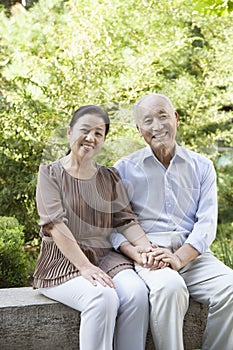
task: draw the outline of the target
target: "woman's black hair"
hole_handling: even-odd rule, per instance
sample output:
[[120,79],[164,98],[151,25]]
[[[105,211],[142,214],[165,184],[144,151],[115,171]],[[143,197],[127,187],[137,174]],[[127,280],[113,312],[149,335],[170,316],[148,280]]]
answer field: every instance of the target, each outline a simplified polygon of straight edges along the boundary
[[71,129],[74,125],[75,125],[78,119],[86,114],[94,114],[102,118],[105,124],[105,137],[107,136],[109,129],[110,124],[110,120],[108,115],[103,109],[98,106],[92,105],[84,105],[86,106],[82,106],[75,111],[73,116],[71,120],[69,125]]
[[[105,126],[105,138],[107,135],[109,130],[110,124],[110,120],[108,115],[103,109],[98,106],[92,105],[84,105],[77,109],[74,113],[69,125],[71,129],[76,124],[77,120],[86,114],[91,114],[96,115],[102,118],[104,122]],[[69,151],[65,154],[68,155],[71,151],[72,150],[67,150]]]

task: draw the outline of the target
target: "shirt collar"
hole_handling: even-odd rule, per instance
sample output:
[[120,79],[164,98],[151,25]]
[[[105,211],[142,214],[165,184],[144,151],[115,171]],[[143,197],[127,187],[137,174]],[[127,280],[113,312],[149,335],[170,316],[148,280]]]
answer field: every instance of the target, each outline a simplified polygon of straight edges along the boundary
[[[179,146],[176,142],[175,145],[175,151],[173,159],[176,159],[174,158],[178,157],[182,159],[187,161],[189,158],[185,149],[181,146]],[[142,158],[143,161],[148,158],[152,157],[156,159],[157,159],[154,154],[150,146],[148,145],[144,148],[144,152]]]
[[186,161],[189,162],[190,162],[190,155],[188,151],[185,147],[179,146],[177,143],[176,145],[175,154],[174,158],[176,157]]

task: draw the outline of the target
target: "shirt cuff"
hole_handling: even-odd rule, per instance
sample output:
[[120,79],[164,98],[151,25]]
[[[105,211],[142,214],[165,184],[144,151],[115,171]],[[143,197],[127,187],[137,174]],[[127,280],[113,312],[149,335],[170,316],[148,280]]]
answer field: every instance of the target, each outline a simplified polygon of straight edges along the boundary
[[122,234],[117,232],[116,230],[113,230],[110,236],[110,240],[112,245],[115,250],[119,251],[119,247],[120,247],[122,243],[127,242],[127,241],[126,237]]

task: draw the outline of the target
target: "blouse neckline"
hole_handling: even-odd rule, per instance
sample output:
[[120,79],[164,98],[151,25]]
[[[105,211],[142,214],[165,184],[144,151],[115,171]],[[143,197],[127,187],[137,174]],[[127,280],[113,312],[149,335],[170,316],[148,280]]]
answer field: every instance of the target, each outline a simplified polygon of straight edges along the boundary
[[63,172],[67,174],[70,177],[75,180],[80,181],[90,181],[94,179],[98,173],[99,169],[100,169],[100,166],[96,163],[95,162],[96,167],[96,171],[93,176],[92,176],[88,178],[79,178],[72,175],[68,172],[62,164],[60,158],[58,161],[61,168],[62,168]]

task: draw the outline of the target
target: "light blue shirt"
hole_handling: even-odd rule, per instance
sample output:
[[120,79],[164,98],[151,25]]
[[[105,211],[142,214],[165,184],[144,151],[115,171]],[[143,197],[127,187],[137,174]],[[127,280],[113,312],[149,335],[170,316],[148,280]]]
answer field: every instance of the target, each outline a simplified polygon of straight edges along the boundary
[[[178,249],[184,242],[190,244],[201,254],[208,250],[216,235],[217,219],[217,197],[216,174],[213,164],[210,160],[203,156],[180,146],[176,145],[175,155],[174,155],[167,170],[154,155],[150,147],[148,146],[118,161],[115,165],[122,179],[128,194],[133,210],[137,214],[140,225],[148,236],[149,240],[161,246],[169,247],[174,250]],[[111,238],[113,245],[116,249],[126,240],[124,236],[119,233],[114,233]]]

